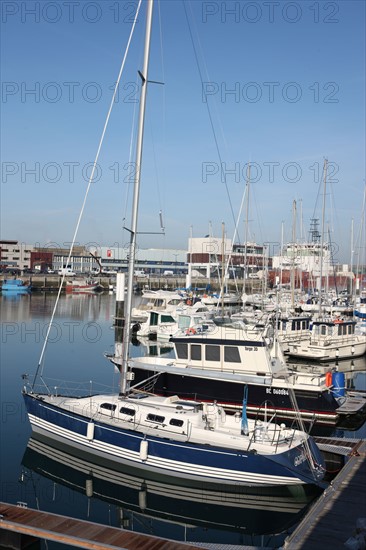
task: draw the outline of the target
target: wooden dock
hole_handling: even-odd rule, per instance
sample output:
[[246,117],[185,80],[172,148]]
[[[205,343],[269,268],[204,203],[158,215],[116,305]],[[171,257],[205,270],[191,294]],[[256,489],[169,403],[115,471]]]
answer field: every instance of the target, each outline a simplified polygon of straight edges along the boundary
[[366,518],[366,441],[362,440],[341,471],[329,486],[314,504],[293,533],[286,540],[283,548],[289,550],[323,550],[328,547],[334,550],[344,550],[346,541],[356,534],[357,518]]
[[13,505],[0,502],[0,529],[19,533],[33,537],[93,550],[117,549],[140,550],[186,550],[199,548],[191,544],[179,542],[133,532],[73,518],[39,511],[19,505]]

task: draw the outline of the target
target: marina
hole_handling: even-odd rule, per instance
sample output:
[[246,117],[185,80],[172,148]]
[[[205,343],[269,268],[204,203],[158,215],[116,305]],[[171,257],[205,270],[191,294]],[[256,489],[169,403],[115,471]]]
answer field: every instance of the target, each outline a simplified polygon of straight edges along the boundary
[[[66,389],[62,386],[54,389],[44,377],[45,355],[60,296],[58,292],[35,375],[30,379],[25,375],[22,392],[29,421],[34,435],[51,438],[55,446],[68,445],[78,452],[87,452],[99,459],[109,459],[124,467],[133,467],[143,471],[148,479],[158,474],[195,483],[222,483],[244,487],[272,487],[304,484],[324,488],[325,466],[322,455],[310,434],[293,426],[281,425],[266,416],[262,419],[248,420],[245,405],[249,385],[244,385],[242,415],[227,415],[224,407],[215,401],[187,400],[176,395],[155,395],[135,385],[129,345],[132,333],[132,308],[138,226],[138,212],[141,178],[143,144],[153,10],[153,0],[146,2],[146,14],[143,64],[140,72],[141,82],[138,128],[135,151],[137,172],[133,188],[134,199],[132,204],[127,285],[121,352],[119,390],[113,394],[96,394],[78,387]],[[117,296],[125,292],[124,275],[122,274],[117,282]],[[72,268],[67,261],[63,274]],[[220,293],[219,301],[224,305],[224,294]]]
[[[0,240],[1,385],[0,548],[15,550],[104,549],[304,550],[326,548],[366,549],[366,462],[365,187],[360,220],[347,227],[359,198],[360,165],[349,135],[340,149],[333,136],[343,135],[357,101],[350,95],[348,110],[336,99],[332,116],[319,99],[302,106],[286,92],[286,100],[280,104],[235,101],[236,116],[226,97],[230,75],[238,79],[238,68],[251,79],[269,79],[291,66],[294,79],[307,75],[306,90],[325,64],[319,60],[329,47],[335,62],[341,56],[330,25],[319,25],[322,37],[308,25],[294,27],[286,8],[280,26],[271,24],[262,36],[260,26],[226,27],[226,17],[208,21],[207,5],[218,9],[215,3],[138,1],[118,29],[105,20],[92,36],[84,26],[89,12],[83,10],[83,20],[52,34],[44,20],[37,30],[24,24],[24,42],[35,55],[39,37],[44,36],[42,59],[65,80],[75,71],[80,81],[90,67],[112,93],[103,97],[103,112],[94,100],[61,106],[55,101],[49,114],[37,101],[34,134],[22,151],[31,109],[22,100],[22,110],[6,105],[14,120],[10,150],[18,116],[24,115],[17,154],[29,158],[34,145],[41,151],[38,125],[49,138],[43,154],[77,150],[79,159],[94,146],[95,152],[83,173],[84,185],[68,193],[64,184],[40,193],[49,173],[60,165],[50,162],[25,173],[42,180],[40,188],[23,187],[33,217],[26,219],[20,202],[12,239]],[[312,164],[299,178],[288,179],[288,169],[301,164],[288,161],[276,188],[272,174],[258,187],[258,162],[236,162],[249,152],[284,159],[284,151]],[[335,241],[332,185],[339,182],[343,222]],[[281,242],[276,241],[284,203],[292,201],[291,237],[281,221]],[[341,71],[347,83],[360,77],[350,55],[347,75],[339,62],[328,70]],[[270,240],[263,238],[259,215],[254,194],[257,186]],[[352,37],[359,18],[349,9],[345,26]],[[160,190],[163,171],[171,200],[167,211]],[[5,163],[5,182],[20,171],[15,162]],[[226,92],[219,103],[212,92],[220,87],[211,78],[222,79]],[[46,244],[20,242],[20,235],[41,235]],[[67,162],[72,183],[82,183],[73,170],[80,162]],[[305,196],[305,214],[311,229],[305,237],[301,191]],[[161,248],[142,248],[143,244],[163,237]],[[69,242],[51,242],[62,228]],[[120,97],[129,87],[128,80],[136,83],[132,96]],[[219,218],[228,216],[228,222],[221,221],[221,237],[215,237]],[[125,207],[119,190],[112,182],[123,183]],[[18,185],[4,187],[13,199]],[[22,71],[23,59],[19,57],[13,72]],[[197,83],[187,74],[195,64]],[[115,174],[101,173],[104,161]],[[8,51],[16,58],[20,43]],[[334,132],[334,111],[341,112]],[[52,183],[64,182],[62,170]],[[81,244],[85,236],[100,241]],[[174,248],[177,235],[185,245]],[[10,45],[16,33],[6,33]],[[312,217],[308,203],[316,201]],[[116,174],[119,163],[126,173]],[[63,197],[73,198],[67,208]]]
[[[2,473],[1,501],[14,505],[18,502],[25,502],[29,508],[102,524],[121,528],[121,506],[124,510],[122,523],[125,527],[160,537],[208,547],[217,543],[274,548],[279,548],[298,525],[305,514],[303,529],[307,529],[313,520],[308,505],[319,497],[297,493],[268,498],[262,491],[253,495],[235,493],[231,495],[221,487],[208,510],[208,495],[194,489],[184,495],[181,488],[150,481],[145,486],[135,471],[120,480],[125,492],[119,504],[118,499],[118,474],[107,474],[112,471],[108,463],[92,466],[88,455],[77,462],[70,452],[61,451],[57,456],[54,448],[31,438],[20,393],[21,377],[24,373],[24,354],[36,360],[54,298],[51,293],[32,293],[13,297],[3,295],[0,299],[2,326],[2,365],[7,364],[12,356],[13,369],[1,370],[1,394],[3,427],[1,431]],[[96,384],[117,383],[118,376],[109,362],[95,351],[101,347],[106,351],[114,349],[113,317],[115,312],[115,294],[63,295],[48,355],[56,372],[62,366],[64,379],[78,378],[82,384],[86,377],[77,367],[79,363],[75,350],[82,347],[89,358],[90,368],[89,374]],[[333,492],[332,487],[344,470],[349,478],[357,471],[361,478],[364,465],[364,440],[366,435],[364,423],[355,430],[334,426],[322,426],[315,422],[312,432],[320,449],[327,454],[328,467],[335,477],[325,494],[343,501],[351,518],[338,527],[344,534],[343,543],[356,531],[357,518],[364,517],[362,491],[355,494],[353,505],[348,499],[348,485],[343,483]],[[342,361],[341,366],[347,377],[347,385],[357,390],[366,390],[366,358],[359,358],[356,363]],[[158,342],[142,340],[139,345],[131,344],[132,356],[157,352]],[[167,343],[163,343],[162,350],[163,356],[172,352]],[[331,530],[328,517],[322,529]],[[109,483],[97,488],[97,479]],[[332,533],[327,533],[328,540],[332,540]],[[191,503],[198,498],[196,508]],[[355,485],[363,483],[356,478]],[[55,377],[54,386],[60,382]],[[333,446],[329,448],[329,437]]]

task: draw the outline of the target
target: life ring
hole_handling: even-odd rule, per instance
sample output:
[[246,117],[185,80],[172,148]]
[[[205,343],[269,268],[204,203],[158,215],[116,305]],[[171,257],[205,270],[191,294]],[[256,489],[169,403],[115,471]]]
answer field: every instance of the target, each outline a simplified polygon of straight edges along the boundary
[[196,334],[196,330],[193,328],[188,328],[186,332],[187,335],[192,335]]
[[341,319],[335,319],[334,322],[335,324],[339,324],[343,323],[343,320]]
[[192,301],[191,300],[187,300],[186,304],[189,306],[191,306],[192,305]]

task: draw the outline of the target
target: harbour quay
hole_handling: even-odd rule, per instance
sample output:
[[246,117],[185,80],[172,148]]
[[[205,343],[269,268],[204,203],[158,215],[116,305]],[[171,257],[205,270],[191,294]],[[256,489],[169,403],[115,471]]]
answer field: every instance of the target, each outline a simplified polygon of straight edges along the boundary
[[[363,266],[349,266],[345,264],[333,265],[328,248],[315,242],[298,245],[289,244],[280,251],[269,249],[268,245],[249,242],[243,244],[235,243],[229,238],[204,237],[189,237],[186,249],[178,248],[139,248],[136,252],[134,274],[139,288],[148,283],[150,288],[196,287],[205,289],[209,283],[215,291],[219,289],[223,280],[227,289],[235,289],[238,282],[243,288],[243,281],[248,289],[267,288],[292,284],[296,288],[309,289],[324,282],[329,287],[347,291],[351,290],[357,271],[363,273]],[[28,278],[34,274],[46,276],[58,274],[63,269],[68,269],[77,276],[112,276],[119,272],[127,272],[128,262],[128,246],[116,243],[112,246],[104,246],[95,244],[77,245],[72,249],[52,243],[46,246],[25,244],[16,240],[0,240],[0,274],[16,275]],[[319,261],[323,255],[322,280],[320,282]]]
[[[135,276],[134,281],[134,287],[136,292],[140,292],[146,288],[153,290],[163,289],[168,290],[173,290],[179,288],[186,288],[186,278],[183,276],[170,276],[150,275],[149,277],[141,276]],[[23,281],[30,284],[32,291],[53,292],[58,291],[62,277],[57,274],[49,274],[37,273],[29,274],[25,273],[24,275],[20,275]],[[219,279],[208,279],[204,277],[197,280],[192,281],[192,289],[205,291],[209,286],[212,291],[220,291]],[[116,279],[115,275],[102,274],[93,276],[93,280],[99,284],[102,291],[109,291],[115,285]],[[246,282],[245,286],[246,290],[259,291],[261,287],[261,282],[251,280]],[[230,291],[236,291],[236,283],[230,279],[225,287]],[[6,280],[14,276],[6,273],[0,273],[0,286]],[[65,291],[67,282],[71,277],[67,277],[64,281],[62,290]]]

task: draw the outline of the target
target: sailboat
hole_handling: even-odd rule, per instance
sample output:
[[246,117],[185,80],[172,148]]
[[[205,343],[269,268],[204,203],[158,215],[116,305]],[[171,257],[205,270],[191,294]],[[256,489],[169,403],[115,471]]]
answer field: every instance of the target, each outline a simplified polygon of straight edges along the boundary
[[327,177],[327,161],[325,158],[324,165],[324,179],[322,220],[320,268],[319,287],[319,293],[318,316],[312,321],[312,326],[307,339],[296,340],[287,342],[286,354],[291,357],[302,358],[319,361],[328,361],[363,356],[366,352],[366,339],[365,335],[357,334],[356,329],[356,321],[342,316],[338,313],[329,316],[324,313],[322,301],[323,297],[324,234],[325,204]]
[[33,432],[52,439],[56,446],[70,446],[78,452],[88,452],[100,458],[108,459],[120,465],[130,466],[144,471],[145,476],[165,475],[169,478],[183,478],[195,483],[209,482],[243,486],[276,486],[306,484],[320,485],[324,476],[324,463],[320,452],[313,439],[304,432],[268,421],[247,420],[244,406],[242,415],[226,415],[224,409],[216,403],[203,403],[184,400],[175,395],[167,397],[152,395],[131,389],[133,374],[129,369],[129,343],[131,335],[131,319],[141,168],[143,137],[153,5],[153,0],[147,0],[146,25],[143,68],[141,72],[141,85],[140,106],[136,152],[136,177],[134,187],[130,235],[128,280],[119,394],[88,394],[73,396],[47,386],[41,376],[44,387],[40,392],[34,383],[25,382],[23,389],[24,401]]

